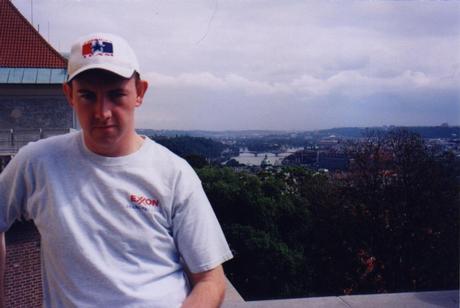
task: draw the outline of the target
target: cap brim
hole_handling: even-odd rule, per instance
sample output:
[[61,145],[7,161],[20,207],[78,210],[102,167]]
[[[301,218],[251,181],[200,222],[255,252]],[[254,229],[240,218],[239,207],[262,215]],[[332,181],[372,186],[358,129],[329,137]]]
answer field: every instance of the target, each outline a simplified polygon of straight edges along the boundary
[[106,63],[94,63],[96,64],[91,64],[80,68],[67,77],[67,82],[71,81],[74,78],[85,71],[93,69],[100,69],[108,71],[120,76],[124,78],[130,78],[133,74],[135,71],[135,69],[122,67]]

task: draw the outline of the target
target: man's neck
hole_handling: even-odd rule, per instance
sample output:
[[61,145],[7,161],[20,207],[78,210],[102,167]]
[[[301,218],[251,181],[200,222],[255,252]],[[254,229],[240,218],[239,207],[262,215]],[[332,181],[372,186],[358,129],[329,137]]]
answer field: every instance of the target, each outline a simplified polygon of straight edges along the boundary
[[87,148],[92,152],[98,155],[109,157],[116,157],[125,156],[137,152],[142,146],[144,141],[144,137],[142,137],[135,132],[131,136],[124,138],[113,143],[103,144],[92,144],[90,140],[87,140],[84,136],[84,141]]

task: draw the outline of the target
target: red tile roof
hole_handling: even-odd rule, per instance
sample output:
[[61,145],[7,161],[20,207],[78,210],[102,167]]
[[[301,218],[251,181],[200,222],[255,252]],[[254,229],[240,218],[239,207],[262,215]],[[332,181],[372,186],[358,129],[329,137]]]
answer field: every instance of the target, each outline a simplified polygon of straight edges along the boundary
[[57,52],[38,32],[9,0],[0,0],[0,67],[42,68],[66,68],[66,59]]

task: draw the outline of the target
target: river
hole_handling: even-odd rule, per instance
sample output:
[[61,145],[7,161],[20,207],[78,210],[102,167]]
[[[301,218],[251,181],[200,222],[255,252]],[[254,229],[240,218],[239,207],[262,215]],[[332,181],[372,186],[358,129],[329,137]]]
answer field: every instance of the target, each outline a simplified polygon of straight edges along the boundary
[[247,149],[241,149],[239,155],[231,158],[237,160],[240,164],[244,164],[250,166],[260,166],[265,156],[271,165],[281,165],[282,160],[286,157],[296,152],[296,151],[303,150],[303,148],[289,148],[284,152],[277,155],[273,153],[258,153],[256,157],[254,154],[255,153],[247,152]]

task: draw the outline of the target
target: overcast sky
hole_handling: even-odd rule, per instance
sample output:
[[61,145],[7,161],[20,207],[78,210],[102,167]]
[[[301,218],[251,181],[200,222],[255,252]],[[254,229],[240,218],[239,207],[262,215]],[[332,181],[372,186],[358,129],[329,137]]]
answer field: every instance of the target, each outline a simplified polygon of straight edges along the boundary
[[[33,23],[55,48],[61,51],[68,51],[74,38],[92,32],[113,32],[125,37],[137,52],[143,77],[149,81],[150,87],[143,105],[137,112],[137,128],[174,129],[234,130],[247,129],[306,130],[346,126],[417,125],[460,124],[460,1],[367,1],[215,0],[33,0]],[[31,0],[12,0],[16,7],[30,20],[31,16]]]

